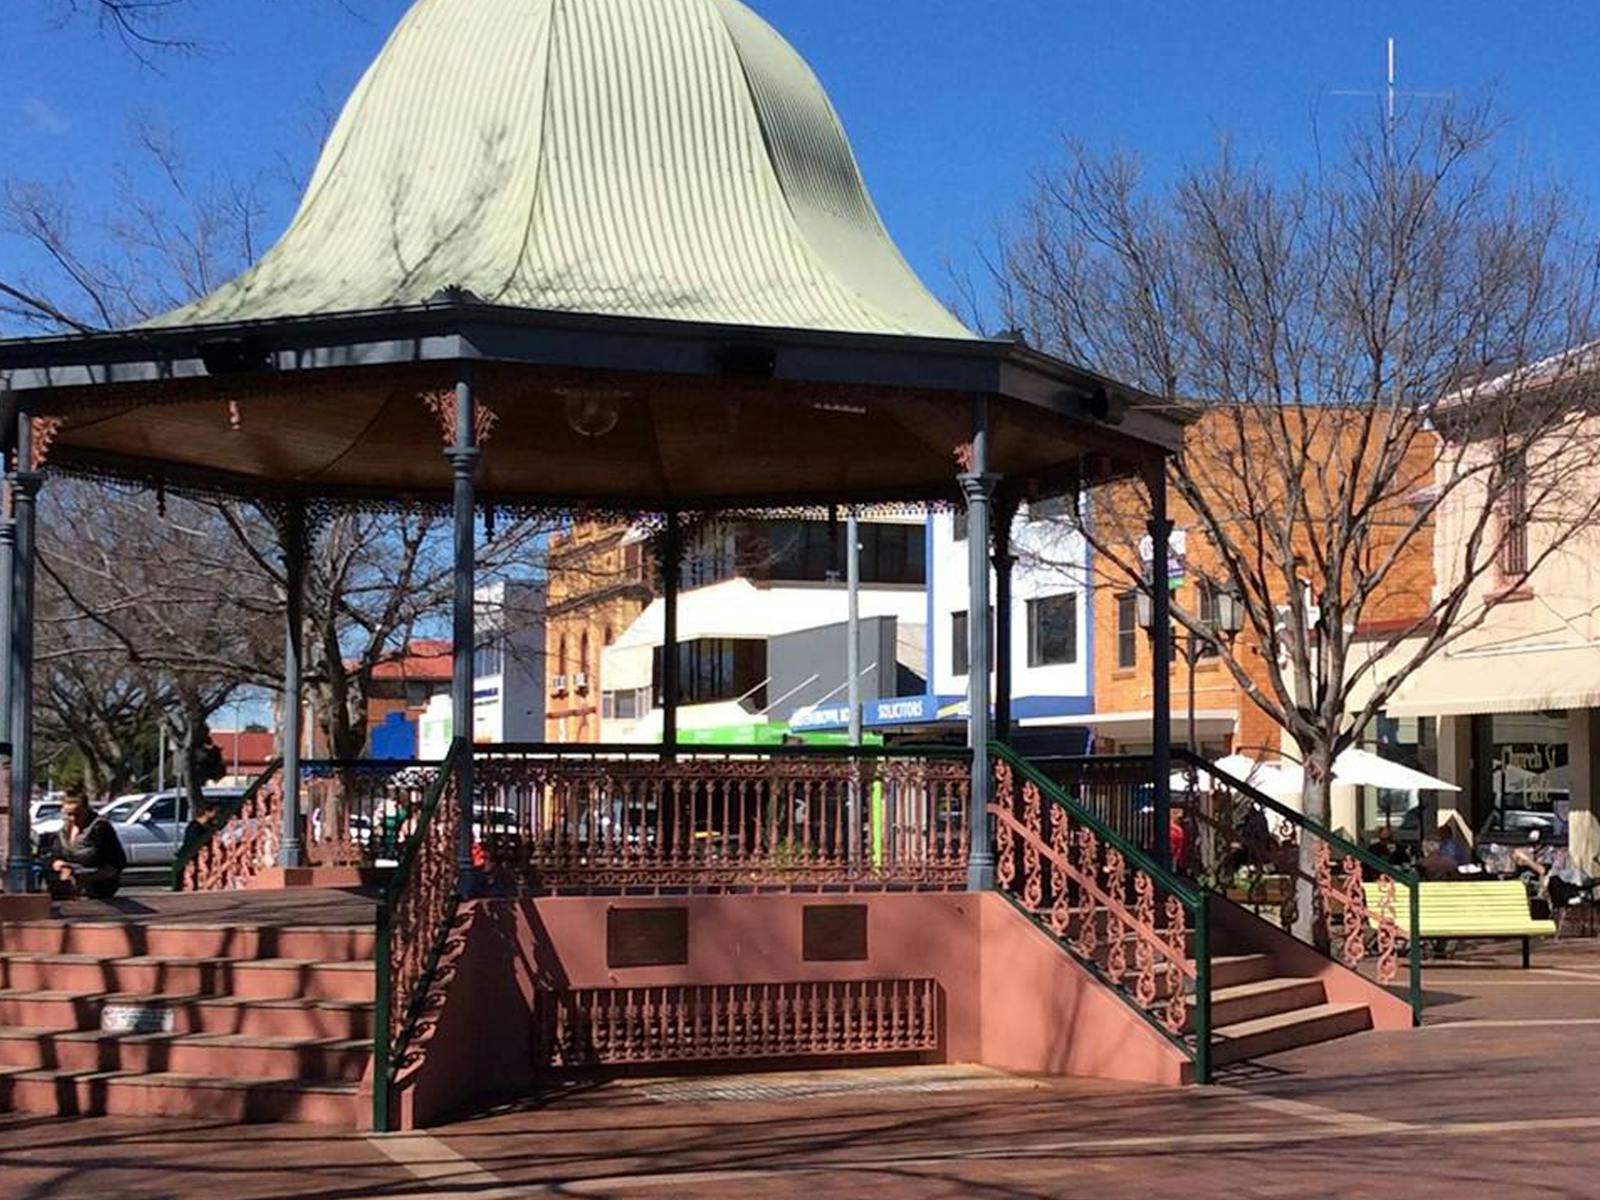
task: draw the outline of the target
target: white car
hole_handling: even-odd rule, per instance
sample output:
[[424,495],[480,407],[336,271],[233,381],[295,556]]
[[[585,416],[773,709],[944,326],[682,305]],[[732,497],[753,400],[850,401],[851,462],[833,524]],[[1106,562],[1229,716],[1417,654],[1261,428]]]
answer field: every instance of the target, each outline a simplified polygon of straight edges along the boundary
[[[152,795],[147,792],[124,794],[99,809],[99,814],[114,823],[130,815]],[[32,822],[30,826],[32,834],[36,840],[59,835],[62,829],[63,821],[60,804],[56,803],[54,812]]]

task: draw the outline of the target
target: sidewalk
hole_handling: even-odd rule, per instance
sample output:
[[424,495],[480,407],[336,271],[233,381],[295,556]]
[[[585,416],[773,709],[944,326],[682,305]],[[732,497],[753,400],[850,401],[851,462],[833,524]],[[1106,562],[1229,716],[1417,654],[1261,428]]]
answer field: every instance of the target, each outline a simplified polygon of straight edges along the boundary
[[1347,1197],[1398,1193],[1419,1200],[1488,1184],[1496,1197],[1600,1195],[1600,1116],[1587,1101],[1600,1074],[1600,944],[1585,941],[1536,948],[1534,970],[1520,971],[1510,945],[1428,966],[1429,1025],[1420,1031],[1360,1035],[1238,1068],[1212,1088],[1172,1091],[1073,1081],[1026,1081],[971,1067],[641,1081],[571,1091],[532,1105],[417,1135],[371,1138],[289,1126],[245,1127],[101,1120],[73,1122],[0,1116],[0,1173],[6,1197],[325,1197],[565,1196],[574,1197],[1032,1197]]

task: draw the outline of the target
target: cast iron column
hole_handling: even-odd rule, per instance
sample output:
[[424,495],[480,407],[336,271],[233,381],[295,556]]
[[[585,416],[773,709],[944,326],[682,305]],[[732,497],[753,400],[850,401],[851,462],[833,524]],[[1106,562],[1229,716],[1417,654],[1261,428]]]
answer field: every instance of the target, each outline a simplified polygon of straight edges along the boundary
[[301,783],[299,774],[301,729],[303,592],[307,541],[304,501],[296,497],[288,502],[282,514],[281,533],[285,587],[285,648],[282,717],[283,802],[280,865],[286,869],[304,866],[303,829],[301,814]]
[[999,742],[1009,743],[1012,732],[1013,655],[1013,617],[1012,574],[1015,561],[1011,546],[1012,527],[1018,510],[1018,502],[1013,496],[997,498],[993,508],[993,541],[992,560],[995,576],[995,627],[994,668],[995,685],[993,738]]
[[989,744],[991,735],[990,688],[990,562],[988,536],[991,526],[990,506],[999,478],[988,472],[988,437],[987,402],[981,399],[975,402],[974,429],[969,470],[959,477],[968,507],[969,589],[968,624],[969,649],[969,744],[972,754],[970,830],[969,890],[984,891],[993,887],[994,869],[987,805],[991,790]]
[[679,693],[681,684],[678,638],[678,599],[682,554],[680,518],[676,512],[668,512],[662,544],[663,631],[662,664],[663,751],[669,753],[677,749]]
[[30,807],[33,766],[33,625],[35,525],[35,507],[40,478],[32,469],[32,432],[30,415],[20,409],[16,415],[15,464],[10,480],[14,539],[11,574],[10,653],[11,818],[7,871],[7,891],[24,892],[31,886]]
[[458,866],[463,894],[473,894],[476,877],[472,858],[474,795],[473,786],[473,677],[475,650],[475,476],[481,453],[476,443],[476,411],[471,363],[464,362],[459,365],[455,397],[455,442],[445,452],[453,471],[454,558],[452,696],[452,741],[463,742],[456,766],[456,784],[461,824],[458,841]]
[[[0,742],[5,748],[8,771],[11,752],[11,620],[15,529],[12,515],[10,480],[6,478],[0,497],[0,631],[4,631],[7,648],[4,659],[0,664]],[[8,840],[5,849],[4,889],[10,893],[26,890],[29,880],[29,811],[26,801],[17,799],[22,794],[9,787],[9,776],[6,781],[7,791]],[[0,438],[0,454],[9,454],[13,432],[8,427]]]
[[1165,456],[1147,473],[1151,496],[1151,513],[1148,529],[1152,542],[1152,557],[1149,584],[1152,596],[1152,721],[1154,810],[1156,858],[1162,866],[1171,867],[1170,815],[1171,735],[1171,632],[1169,574],[1169,547],[1172,525],[1167,515]]
[[[852,507],[848,512],[846,526],[847,620],[847,700],[850,715],[848,725],[850,746],[860,746],[862,742],[861,693],[860,681],[861,671],[859,638],[860,634],[860,559],[859,524],[856,510]],[[858,814],[852,814],[853,822],[858,818]]]

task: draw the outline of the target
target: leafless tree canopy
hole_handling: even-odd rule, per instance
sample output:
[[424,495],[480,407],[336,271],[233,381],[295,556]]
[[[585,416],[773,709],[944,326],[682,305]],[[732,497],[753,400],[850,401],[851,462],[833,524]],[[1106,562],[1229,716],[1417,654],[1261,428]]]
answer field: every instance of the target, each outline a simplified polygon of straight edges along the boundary
[[[1039,344],[1137,383],[1170,404],[1195,406],[1201,416],[1168,479],[1177,523],[1189,530],[1189,566],[1242,598],[1247,630],[1236,647],[1215,636],[1187,588],[1175,596],[1175,620],[1213,647],[1253,700],[1292,735],[1307,763],[1309,811],[1327,818],[1326,770],[1426,658],[1479,623],[1494,598],[1483,582],[1497,571],[1508,593],[1593,520],[1596,498],[1567,485],[1595,454],[1580,356],[1562,355],[1592,336],[1594,244],[1576,234],[1567,196],[1497,158],[1497,127],[1487,106],[1422,107],[1399,120],[1363,123],[1314,169],[1289,179],[1223,149],[1164,188],[1149,185],[1134,158],[1070,148],[1065,166],[1039,180],[1026,218],[1007,241],[998,265],[1007,317]],[[1114,587],[1149,586],[1137,547],[1148,500],[1125,489],[1093,497],[1081,523]],[[1414,564],[1430,559],[1441,513],[1468,513],[1447,553],[1455,557],[1432,587],[1415,583]],[[1516,562],[1506,551],[1532,519],[1542,529],[1531,554]]]

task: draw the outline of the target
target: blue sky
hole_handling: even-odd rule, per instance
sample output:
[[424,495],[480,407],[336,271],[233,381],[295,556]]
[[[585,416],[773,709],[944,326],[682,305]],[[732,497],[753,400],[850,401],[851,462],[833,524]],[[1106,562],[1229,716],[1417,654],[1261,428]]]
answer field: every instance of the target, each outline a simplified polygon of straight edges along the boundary
[[[1314,118],[1327,131],[1375,101],[1331,96],[1329,90],[1380,87],[1386,35],[1399,37],[1401,87],[1476,96],[1493,87],[1511,124],[1507,149],[1575,187],[1588,203],[1600,181],[1600,134],[1593,67],[1600,44],[1600,6],[1586,0],[1546,0],[1517,7],[1487,0],[1411,0],[1407,3],[1222,0],[754,0],[754,6],[798,47],[817,70],[843,117],[885,220],[916,268],[937,292],[950,294],[950,269],[977,269],[978,251],[1024,196],[1032,172],[1058,159],[1061,135],[1138,150],[1156,174],[1211,153],[1221,135],[1288,171],[1310,159]],[[44,0],[5,0],[0,39],[0,176],[62,183],[90,202],[107,194],[107,167],[130,158],[130,118],[143,114],[177,135],[191,164],[241,179],[308,170],[322,128],[407,5],[407,0],[190,0],[175,23],[205,46],[196,57],[163,57],[152,71],[87,22],[51,23]],[[14,242],[0,241],[0,274],[39,268]],[[293,196],[277,188],[269,221],[275,230],[288,218]]]

